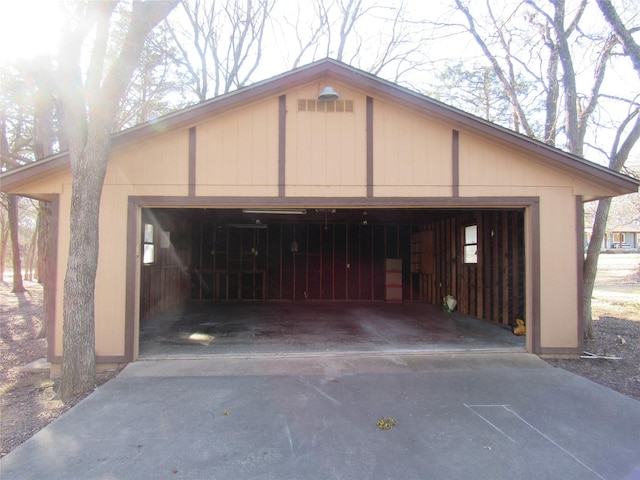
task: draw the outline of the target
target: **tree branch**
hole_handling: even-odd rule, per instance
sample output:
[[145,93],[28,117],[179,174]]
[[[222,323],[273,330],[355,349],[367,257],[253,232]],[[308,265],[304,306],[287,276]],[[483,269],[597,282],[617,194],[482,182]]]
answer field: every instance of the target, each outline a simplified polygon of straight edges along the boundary
[[633,39],[631,32],[637,29],[630,30],[625,27],[610,0],[596,0],[605,18],[611,26],[624,48],[625,53],[631,60],[634,68],[640,77],[640,45]]

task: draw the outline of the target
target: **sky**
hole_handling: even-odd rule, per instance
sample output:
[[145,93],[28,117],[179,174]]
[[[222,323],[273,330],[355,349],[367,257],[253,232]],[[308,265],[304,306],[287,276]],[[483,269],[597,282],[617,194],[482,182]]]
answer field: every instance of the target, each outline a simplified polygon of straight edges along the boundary
[[13,58],[31,57],[39,53],[53,53],[56,49],[61,17],[54,0],[1,0],[0,5],[0,63]]
[[[13,59],[32,57],[40,53],[55,53],[61,26],[63,22],[62,15],[58,9],[56,0],[0,0],[0,64]],[[274,56],[267,61],[261,62],[261,66],[254,76],[252,81],[258,81],[283,72],[289,68],[284,59],[292,56],[287,54],[287,39],[272,39],[273,45],[264,53],[275,52]],[[450,37],[442,44],[430,47],[428,54],[430,58],[442,57],[448,61],[465,57],[472,58],[474,49],[478,53],[476,45],[467,37],[457,39]],[[418,14],[428,16],[431,21],[438,17],[443,18],[445,9],[442,5],[445,0],[406,0]],[[284,12],[295,12],[298,5],[302,13],[313,14],[312,10],[306,7],[305,0],[293,1],[278,0],[275,8],[284,9]],[[623,74],[617,81],[622,89],[628,86],[627,78]],[[639,162],[639,156],[635,151],[631,161],[635,164]],[[492,7],[499,9],[500,2],[493,0]],[[597,8],[593,4],[590,11],[599,15]],[[410,85],[423,83],[409,81]],[[501,0],[508,3],[513,0]],[[624,3],[628,0],[618,0]],[[281,10],[277,15],[283,15]],[[610,80],[616,77],[610,76]]]

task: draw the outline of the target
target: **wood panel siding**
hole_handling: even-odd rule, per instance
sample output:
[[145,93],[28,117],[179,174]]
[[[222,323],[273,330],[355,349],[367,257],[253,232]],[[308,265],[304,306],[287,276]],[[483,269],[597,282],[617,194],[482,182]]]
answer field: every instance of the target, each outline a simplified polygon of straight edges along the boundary
[[188,129],[167,133],[155,138],[112,150],[111,155],[104,182],[105,186],[116,185],[128,186],[134,189],[134,194],[145,195],[155,191],[158,195],[187,195],[189,183],[189,149],[190,134]]
[[407,110],[396,105],[375,99],[375,114],[373,119],[375,159],[373,169],[373,177],[375,181],[375,195],[379,197],[405,195],[450,196],[452,187],[452,136],[450,126]]
[[279,100],[277,97],[242,108],[231,113],[214,117],[198,125],[197,148],[197,181],[196,192],[198,196],[209,195],[278,195],[279,173]]
[[317,84],[287,92],[286,139],[286,195],[290,197],[309,196],[340,196],[365,197],[367,177],[366,96],[339,82],[332,82],[331,86],[339,92],[341,100],[349,101],[353,106],[352,111],[339,111],[327,108],[301,111],[298,107],[298,99],[315,99],[319,92]]
[[384,301],[385,283],[384,260],[388,258],[399,258],[402,262],[402,300],[420,300],[419,283],[413,281],[410,264],[411,234],[419,229],[417,225],[359,225],[355,224],[273,223],[266,229],[239,228],[222,226],[207,220],[197,220],[192,229],[194,238],[192,252],[192,299],[225,300],[327,300]]
[[[524,265],[524,214],[522,210],[482,210],[445,219],[425,225],[426,239],[433,237],[433,248],[428,240],[421,254],[433,258],[433,271],[423,271],[422,292],[425,301],[439,305],[445,295],[453,295],[458,301],[458,311],[487,320],[505,325],[511,325],[516,317],[523,318],[525,314]],[[473,224],[478,226],[478,264],[464,263],[463,257],[464,235],[464,227]]]
[[[155,255],[155,262],[141,265],[140,300],[140,316],[141,322],[157,313],[185,302],[190,299],[190,282],[189,271],[191,251],[191,234],[190,223],[187,219],[174,215],[168,215],[144,209],[142,216],[142,225],[149,223],[154,225]],[[160,238],[164,232],[169,232],[169,245],[162,245]],[[142,244],[142,231],[139,238]]]

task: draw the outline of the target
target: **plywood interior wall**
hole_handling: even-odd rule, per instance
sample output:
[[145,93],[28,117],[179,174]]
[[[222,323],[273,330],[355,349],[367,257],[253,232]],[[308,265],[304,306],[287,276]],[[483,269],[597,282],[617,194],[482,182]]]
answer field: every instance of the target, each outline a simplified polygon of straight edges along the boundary
[[[140,319],[144,321],[153,315],[190,300],[190,277],[189,273],[191,256],[191,238],[190,223],[188,219],[147,210],[143,212],[142,225],[149,223],[154,225],[154,239],[156,254],[156,259],[154,263],[141,266]],[[170,244],[163,244],[161,237],[167,234],[166,238]],[[139,238],[142,245],[142,231]]]
[[268,229],[238,228],[216,225],[210,221],[202,221],[194,226],[194,254],[193,258],[192,295],[193,299],[228,300],[330,300],[375,301],[385,299],[385,277],[384,262],[386,258],[397,258],[403,262],[403,286],[402,299],[417,300],[419,292],[417,279],[412,280],[410,269],[410,247],[411,233],[418,230],[418,225],[380,225],[289,223],[270,224]]
[[[426,231],[431,232],[428,237],[431,247],[423,249],[422,255],[428,257],[431,264],[430,271],[425,271],[423,277],[423,299],[431,303],[440,303],[445,295],[453,295],[458,301],[458,311],[480,318],[507,325],[514,323],[516,317],[524,318],[525,307],[524,234],[524,215],[521,210],[505,211],[494,211],[484,210],[437,221],[425,226]],[[464,226],[474,224],[478,225],[478,264],[465,264],[463,260]]]

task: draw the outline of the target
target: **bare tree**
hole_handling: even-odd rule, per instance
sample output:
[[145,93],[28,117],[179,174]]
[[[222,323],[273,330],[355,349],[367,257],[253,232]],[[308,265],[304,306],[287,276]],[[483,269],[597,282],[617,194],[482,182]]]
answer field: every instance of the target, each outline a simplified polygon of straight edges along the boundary
[[623,46],[625,55],[629,57],[633,65],[633,67],[640,77],[640,45],[634,39],[632,35],[634,33],[640,31],[640,27],[627,28],[610,0],[597,0],[598,5],[608,23],[610,24],[615,34]]
[[12,252],[13,282],[12,293],[20,293],[26,291],[23,284],[22,269],[18,229],[18,197],[14,195],[8,195],[8,217],[10,237],[11,238]]
[[196,0],[182,0],[182,9],[190,30],[185,30],[177,20],[171,24],[171,32],[181,56],[180,61],[190,76],[189,85],[200,102],[211,96],[216,96],[244,86],[249,82],[262,60],[264,34],[269,24],[275,0],[233,0],[229,2]]
[[[25,291],[23,283],[19,238],[18,197],[14,195],[7,195],[7,209],[8,229],[12,251],[13,282],[12,293],[20,293]],[[7,137],[6,116],[3,112],[0,116],[0,153],[4,159],[9,157],[9,145]]]
[[[94,295],[99,243],[99,205],[110,149],[110,137],[118,112],[119,105],[139,60],[147,34],[178,4],[174,1],[132,2],[130,10],[116,2],[85,2],[72,4],[75,12],[67,19],[59,51],[58,66],[59,88],[72,174],[71,219],[69,254],[64,287],[63,309],[64,313],[62,375],[59,394],[64,401],[95,387],[95,340]],[[110,27],[117,16],[126,21],[125,35],[119,38],[112,37]],[[89,62],[83,75],[82,59],[83,46],[91,42]],[[109,51],[115,52],[114,56],[108,55]]]
[[[598,202],[593,222],[593,228],[584,264],[584,282],[583,293],[585,301],[583,308],[583,314],[585,322],[585,335],[589,338],[593,337],[591,300],[595,283],[598,262],[602,244],[606,233],[608,219],[612,201],[608,198]],[[632,106],[626,117],[618,129],[609,156],[609,167],[617,171],[622,169],[636,143],[640,137],[640,108],[637,104]],[[640,27],[629,29],[624,24],[610,0],[596,0],[606,20],[610,24],[615,36],[623,47],[625,55],[629,57],[635,70],[640,78],[640,45],[633,39],[632,32],[639,31]]]
[[[57,111],[55,85],[53,77],[53,59],[46,56],[36,58],[36,59],[24,68],[24,77],[28,78],[33,86],[34,91],[33,102],[34,106],[33,153],[36,161],[51,155],[61,147],[56,127],[57,119]],[[50,249],[52,232],[50,227],[51,223],[52,210],[49,202],[39,201],[37,207],[38,213],[34,235],[34,250],[37,254],[37,274],[38,282],[44,284],[43,293],[44,317],[38,338],[47,338],[47,320],[55,314],[51,310],[52,302],[48,301],[49,297],[54,294],[46,280],[51,278],[52,270],[52,260]]]
[[419,19],[416,13],[410,9],[410,2],[379,2],[367,0],[313,0],[306,10],[299,6],[294,11],[288,6],[285,12],[277,11],[274,22],[282,27],[283,43],[292,37],[296,39],[297,50],[282,48],[294,54],[286,60],[293,69],[303,63],[326,57],[331,57],[395,82],[408,81],[410,74],[426,69],[429,64],[429,44],[436,36],[429,23]]
[[[581,0],[570,13],[564,0],[553,0],[547,3],[531,0],[525,0],[501,17],[508,20],[499,20],[491,9],[491,3],[486,1],[487,25],[483,34],[477,26],[479,15],[471,12],[470,7],[461,0],[454,0],[457,9],[466,19],[465,30],[472,35],[503,86],[513,106],[515,114],[525,133],[553,145],[562,143],[569,152],[583,157],[588,146],[587,135],[589,128],[598,128],[598,109],[603,98],[607,71],[616,55],[616,47],[620,45],[620,34],[605,34],[587,33],[585,28],[580,26],[588,5],[587,0]],[[627,115],[613,119],[608,127],[613,130],[614,139],[609,151],[604,152],[610,168],[619,172],[637,142],[640,131],[637,99],[608,95],[609,100],[618,104],[610,111],[620,111],[620,106],[628,105]],[[605,229],[610,200],[600,202],[595,218],[594,231],[584,267],[583,311],[585,336],[592,337],[591,299],[597,264],[597,258]],[[513,81],[515,67],[531,76],[531,85],[540,93],[524,97],[518,94]],[[543,100],[545,119],[542,132],[531,120],[534,113],[523,102],[523,98]],[[526,19],[533,29],[517,43],[504,35],[516,20]],[[579,64],[583,83],[588,78],[584,71],[590,69],[591,81],[587,88],[579,88],[576,64]],[[534,60],[526,50],[545,53]],[[531,45],[540,45],[545,49],[533,49]],[[589,46],[580,50],[582,43]],[[610,3],[606,0],[598,0],[602,3]],[[625,52],[633,49],[625,46]]]
[[167,22],[161,22],[149,35],[144,46],[139,63],[128,86],[120,107],[115,129],[122,129],[134,126],[156,118],[183,107],[192,102],[192,97],[184,92],[184,78],[187,74],[181,61],[177,60],[180,56],[180,52],[173,38],[172,29]]
[[[501,83],[494,74],[491,66],[475,64],[467,65],[463,62],[448,65],[437,75],[437,85],[429,95],[448,104],[514,130],[518,129],[518,117],[513,112],[512,104]],[[514,90],[518,96],[524,93],[529,86],[528,82],[514,77],[513,84]]]
[[308,53],[310,58],[317,58],[321,40],[328,30],[329,26],[327,24],[328,20],[324,6],[322,1],[311,2],[314,13],[307,21],[302,14],[302,7],[298,1],[290,7],[296,8],[295,14],[295,18],[291,18],[287,15],[284,16],[282,21],[292,33],[296,41],[296,50],[285,52],[294,56],[291,62],[291,68],[296,68],[300,66],[302,61]]
[[0,196],[0,282],[4,282],[4,276],[6,261],[7,248],[9,236],[8,213],[8,205],[6,199],[7,195],[3,193]]

